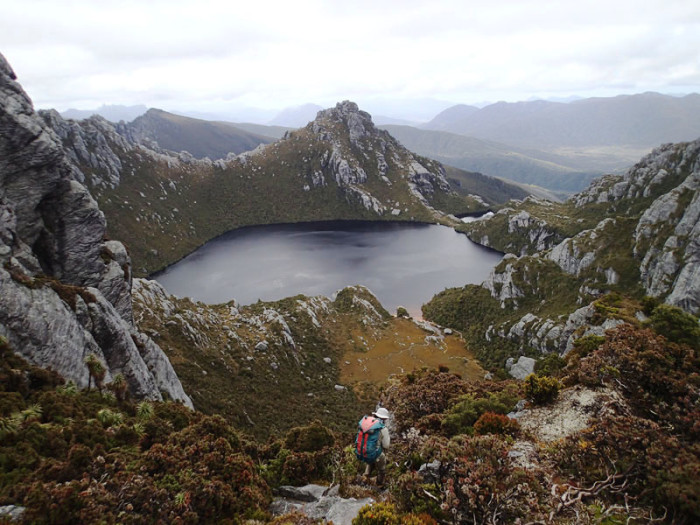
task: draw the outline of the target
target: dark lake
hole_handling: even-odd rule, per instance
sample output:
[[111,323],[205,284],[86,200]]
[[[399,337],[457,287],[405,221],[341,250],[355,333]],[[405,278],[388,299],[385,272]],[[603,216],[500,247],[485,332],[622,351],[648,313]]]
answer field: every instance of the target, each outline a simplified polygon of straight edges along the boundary
[[503,256],[472,242],[464,235],[444,226],[405,223],[367,222],[323,222],[252,227],[233,231],[216,238],[174,265],[154,276],[171,294],[214,304],[235,300],[242,304],[279,299],[299,294],[328,296],[348,285],[361,284],[369,288],[392,314],[399,305],[405,306],[413,315],[419,315],[421,305],[443,289],[483,281]]

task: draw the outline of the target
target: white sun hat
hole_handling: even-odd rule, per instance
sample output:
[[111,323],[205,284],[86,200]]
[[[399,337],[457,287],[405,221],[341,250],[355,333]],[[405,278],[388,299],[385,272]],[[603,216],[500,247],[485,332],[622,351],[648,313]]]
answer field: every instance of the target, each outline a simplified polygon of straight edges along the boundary
[[389,413],[387,409],[383,407],[378,408],[373,414],[375,416],[382,419],[388,419],[389,417]]

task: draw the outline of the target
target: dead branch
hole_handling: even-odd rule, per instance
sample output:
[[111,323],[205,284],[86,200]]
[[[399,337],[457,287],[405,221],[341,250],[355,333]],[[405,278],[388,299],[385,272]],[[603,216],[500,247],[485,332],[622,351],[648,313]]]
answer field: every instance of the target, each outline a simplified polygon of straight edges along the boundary
[[424,489],[422,489],[425,495],[426,495],[432,499],[437,502],[439,502],[439,499],[435,496],[426,490]]
[[629,482],[626,474],[622,473],[609,474],[605,480],[601,480],[594,482],[589,488],[584,488],[568,484],[561,486],[566,490],[559,496],[559,485],[553,484],[551,491],[552,496],[559,499],[557,508],[551,512],[549,517],[550,521],[563,510],[576,504],[582,502],[583,499],[596,496],[606,490],[613,492],[621,492],[627,487]]

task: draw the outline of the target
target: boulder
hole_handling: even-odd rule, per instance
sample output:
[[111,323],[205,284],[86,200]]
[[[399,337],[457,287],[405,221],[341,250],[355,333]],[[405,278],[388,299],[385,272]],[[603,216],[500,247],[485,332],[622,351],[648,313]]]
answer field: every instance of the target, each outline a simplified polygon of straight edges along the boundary
[[321,520],[325,523],[333,523],[337,525],[351,525],[353,520],[358,514],[360,509],[366,505],[374,502],[373,498],[343,498],[339,496],[336,486],[330,488],[311,484],[301,487],[294,487],[288,486],[280,487],[277,491],[278,496],[273,501],[270,507],[270,512],[274,515],[282,515],[294,511],[298,511],[313,519]]
[[508,371],[511,376],[517,379],[522,380],[534,372],[534,368],[536,363],[535,359],[523,356],[520,356],[517,362],[512,365]]

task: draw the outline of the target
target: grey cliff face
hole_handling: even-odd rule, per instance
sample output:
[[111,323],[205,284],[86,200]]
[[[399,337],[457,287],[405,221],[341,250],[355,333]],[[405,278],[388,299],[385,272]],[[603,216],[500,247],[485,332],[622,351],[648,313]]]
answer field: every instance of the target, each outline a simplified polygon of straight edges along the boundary
[[635,256],[641,258],[640,271],[641,280],[648,294],[657,297],[665,297],[665,302],[682,308],[695,314],[700,313],[700,141],[696,141],[683,149],[681,159],[677,164],[676,170],[686,168],[691,172],[681,184],[656,199],[642,215],[635,230],[634,247]]
[[471,222],[465,226],[467,234],[474,242],[497,249],[504,252],[518,255],[535,254],[552,248],[562,241],[562,236],[544,220],[531,214],[526,210],[520,208],[533,205],[543,208],[551,207],[551,202],[530,196],[522,201],[511,201],[512,207],[504,207],[490,217]]
[[[648,295],[663,298],[666,303],[678,306],[694,314],[700,313],[700,140],[689,143],[662,146],[643,159],[623,176],[607,176],[595,181],[588,190],[572,197],[572,202],[579,207],[592,203],[613,203],[615,209],[622,209],[623,204],[648,199],[653,199],[640,216],[633,234],[632,251],[639,264],[640,279]],[[596,254],[591,252],[582,254],[577,245],[594,246],[594,251],[606,248],[594,243],[596,232],[602,231],[614,219],[605,219],[595,229],[583,232],[573,239],[568,239],[547,255],[567,272],[579,275],[581,266],[589,266],[595,263]],[[601,272],[606,272],[607,283],[614,284],[619,277],[608,268],[597,268]]]
[[608,176],[595,182],[588,190],[572,198],[577,207],[590,202],[611,202],[620,208],[625,201],[632,202],[642,199],[653,199],[651,203],[642,213],[635,228],[632,241],[633,254],[638,261],[641,281],[648,295],[662,298],[666,303],[678,306],[694,314],[700,313],[700,140],[688,143],[665,145],[655,150],[621,177]]
[[578,208],[591,203],[612,203],[627,199],[636,199],[649,196],[658,191],[677,169],[682,169],[687,159],[682,159],[679,163],[676,158],[678,145],[670,144],[665,144],[643,158],[623,175],[606,175],[593,181],[587,189],[573,196],[571,200]]
[[[133,329],[130,260],[124,246],[116,241],[105,241],[105,219],[91,195],[79,181],[85,178],[64,153],[60,137],[37,115],[6,60],[0,54],[0,219],[0,333],[19,354],[37,365],[52,368],[80,386],[87,386],[87,370],[82,360],[89,354],[94,354],[107,365],[107,381],[118,373],[124,374],[133,395],[160,400],[162,390],[192,406],[176,377],[152,373],[135,342],[140,335]],[[151,361],[162,361],[161,366],[172,369],[166,357],[144,342],[143,346]]]
[[512,254],[506,254],[503,259],[502,263],[492,270],[489,276],[482,285],[490,292],[491,296],[499,301],[502,308],[505,308],[507,301],[517,301],[518,298],[523,297],[524,293],[514,281],[513,277],[516,271],[512,261],[518,258]]

